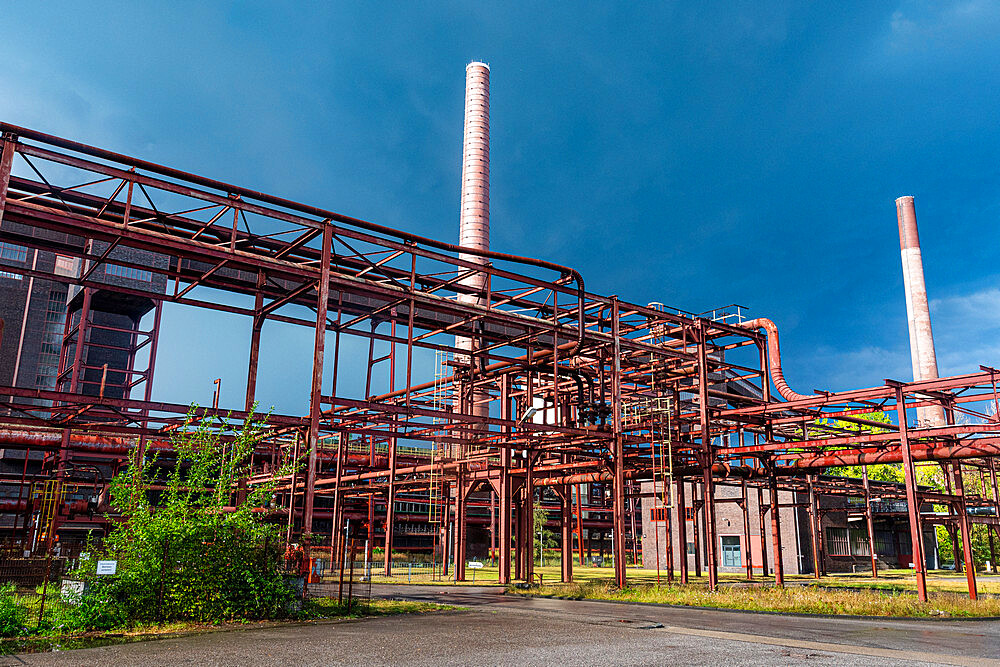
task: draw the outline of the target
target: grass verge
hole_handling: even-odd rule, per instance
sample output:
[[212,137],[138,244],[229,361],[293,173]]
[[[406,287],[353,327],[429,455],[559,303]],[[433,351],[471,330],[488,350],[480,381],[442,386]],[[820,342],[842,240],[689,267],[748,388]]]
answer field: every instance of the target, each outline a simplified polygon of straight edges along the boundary
[[912,594],[891,590],[885,591],[823,590],[809,587],[779,588],[771,586],[749,587],[725,587],[713,592],[702,586],[639,586],[620,590],[607,583],[587,582],[579,584],[559,584],[527,589],[509,588],[509,592],[517,594],[550,597],[564,597],[572,599],[608,600],[764,612],[901,617],[985,617],[1000,616],[1000,598],[993,597],[972,601],[959,595],[937,594],[926,603],[922,603]]
[[424,602],[389,600],[355,601],[350,608],[332,598],[312,598],[306,602],[302,611],[292,618],[284,621],[234,621],[214,623],[177,622],[158,624],[138,624],[131,627],[107,631],[61,632],[57,627],[41,635],[0,639],[0,655],[67,650],[137,642],[218,631],[262,627],[271,627],[293,622],[357,618],[434,612],[459,609],[452,606]]

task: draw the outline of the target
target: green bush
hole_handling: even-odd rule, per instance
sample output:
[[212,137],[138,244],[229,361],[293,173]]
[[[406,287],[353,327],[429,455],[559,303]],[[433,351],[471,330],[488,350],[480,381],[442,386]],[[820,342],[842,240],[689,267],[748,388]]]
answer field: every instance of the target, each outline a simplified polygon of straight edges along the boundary
[[28,616],[28,610],[23,601],[17,594],[15,585],[11,581],[0,585],[0,636],[6,637],[17,636],[25,633]]
[[94,581],[84,595],[75,604],[65,605],[59,615],[58,622],[70,631],[83,630],[107,630],[125,626],[129,624],[128,610],[130,606],[127,602],[128,596],[127,591],[123,591],[119,580],[103,579]]
[[[192,409],[188,427],[172,437],[177,460],[164,478],[157,479],[155,471],[163,469],[154,458],[132,463],[112,480],[110,491],[113,506],[122,516],[121,524],[106,538],[103,557],[118,561],[117,575],[96,577],[94,560],[84,561],[75,574],[90,584],[79,605],[65,613],[64,624],[72,628],[105,629],[139,622],[179,620],[208,621],[271,618],[283,615],[295,595],[283,579],[280,529],[264,520],[266,506],[272,496],[274,484],[264,484],[246,488],[245,482],[251,475],[249,459],[263,426],[250,417],[228,443],[221,435],[230,430],[225,420],[196,418]],[[162,487],[163,491],[150,491],[150,485]]]

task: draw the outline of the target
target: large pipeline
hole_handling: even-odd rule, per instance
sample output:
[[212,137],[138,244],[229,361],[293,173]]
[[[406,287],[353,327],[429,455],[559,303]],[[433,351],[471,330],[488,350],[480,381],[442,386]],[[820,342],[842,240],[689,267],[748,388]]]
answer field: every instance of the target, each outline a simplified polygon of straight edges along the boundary
[[[532,481],[535,486],[557,486],[569,484],[604,482],[613,481],[614,473],[607,471],[539,478]],[[724,477],[744,477],[748,478],[765,474],[765,469],[745,466],[734,466],[723,462],[712,465],[713,476]],[[680,476],[702,474],[701,468],[692,467],[674,468],[674,474]],[[630,479],[652,474],[652,470],[648,469],[641,470],[629,469],[624,472],[625,479]]]
[[741,324],[742,327],[753,330],[765,329],[767,336],[769,367],[771,378],[780,395],[789,401],[813,398],[816,395],[803,395],[791,390],[783,375],[781,360],[778,330],[776,324],[771,320],[763,317],[750,320]]
[[[902,463],[902,452],[900,448],[889,450],[874,452],[861,452],[845,455],[833,453],[802,458],[775,467],[775,472],[780,476],[802,474],[810,470],[839,466],[849,466]],[[976,458],[1000,455],[1000,442],[993,440],[976,444],[933,446],[914,445],[911,449],[913,461],[934,461]],[[538,486],[557,486],[571,484],[613,481],[612,472],[593,472],[569,475],[555,476],[536,479],[533,483]],[[713,475],[720,477],[742,477],[749,478],[765,476],[766,472],[763,468],[744,466],[734,466],[724,463],[715,463],[712,468]],[[679,476],[701,474],[701,468],[687,467],[673,470]],[[625,470],[625,477],[630,478],[650,474],[649,470],[633,470]]]
[[[50,431],[34,431],[4,428],[0,430],[0,447],[15,449],[31,449],[52,451],[61,449],[62,433]],[[88,435],[75,433],[71,435],[70,448],[77,451],[107,454],[127,455],[135,446],[136,439],[132,437],[121,437],[102,435]],[[168,442],[160,440],[148,440],[146,446],[150,450],[163,450],[172,449],[172,445]]]
[[[36,431],[2,428],[0,432],[0,448],[17,449],[28,449],[40,451],[57,451],[61,449],[62,433],[53,431]],[[121,456],[128,456],[135,447],[136,439],[132,437],[125,437],[72,433],[70,441],[69,449],[77,452]],[[175,448],[171,442],[162,440],[146,440],[146,451],[171,451]],[[370,454],[350,452],[345,455],[348,464],[367,465],[370,461]],[[375,454],[375,465],[387,465],[388,459],[387,454]],[[334,460],[336,453],[320,451],[317,456],[323,460]],[[269,446],[257,451],[257,455],[267,455],[270,451]]]
[[[871,452],[860,452],[848,455],[840,455],[832,453],[797,459],[781,467],[797,469],[808,468],[823,468],[837,466],[850,466],[895,463],[899,463],[903,460],[901,448],[897,447],[890,450]],[[912,460],[917,461],[941,461],[951,459],[959,459],[976,458],[1000,455],[1000,443],[990,438],[990,441],[973,444],[930,446],[911,445]]]

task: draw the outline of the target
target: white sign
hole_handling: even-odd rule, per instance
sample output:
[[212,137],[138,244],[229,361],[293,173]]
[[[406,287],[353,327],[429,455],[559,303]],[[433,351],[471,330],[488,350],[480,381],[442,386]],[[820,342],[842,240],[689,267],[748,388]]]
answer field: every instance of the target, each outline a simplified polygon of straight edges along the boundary
[[101,575],[112,575],[116,574],[117,568],[117,561],[113,560],[99,560],[97,563],[97,567],[96,574]]
[[484,567],[483,563],[474,561],[467,563],[467,567],[471,568],[472,569],[481,569]]

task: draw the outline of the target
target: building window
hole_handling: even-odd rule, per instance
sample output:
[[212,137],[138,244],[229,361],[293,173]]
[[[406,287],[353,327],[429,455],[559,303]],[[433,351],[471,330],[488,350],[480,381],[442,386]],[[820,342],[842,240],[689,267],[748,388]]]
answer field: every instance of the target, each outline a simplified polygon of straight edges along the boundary
[[50,289],[46,307],[36,379],[36,386],[40,388],[54,388],[56,384],[56,377],[58,373],[59,358],[65,326],[67,305],[67,289],[60,287]]
[[655,507],[650,509],[650,515],[651,521],[658,522],[665,522],[667,518],[667,508],[663,507]]
[[722,566],[734,568],[742,566],[740,540],[739,536],[721,536]]
[[0,271],[0,277],[6,278],[19,281],[23,278],[21,274],[14,273],[6,271]]
[[589,485],[589,500],[591,505],[599,505],[603,504],[604,496],[604,490],[603,485],[594,483]]
[[695,511],[693,507],[686,507],[684,512],[686,520],[691,521],[695,521]]
[[686,543],[687,549],[687,555],[692,556],[696,554],[695,546],[694,542],[690,541]]
[[73,258],[71,257],[60,255],[56,255],[55,260],[55,270],[64,274],[70,274],[74,272],[75,263]]
[[851,555],[856,556],[870,556],[870,546],[866,530],[855,528],[850,528]]
[[150,271],[108,263],[104,265],[106,275],[135,280],[150,282],[152,281],[152,274]]
[[832,556],[847,556],[851,555],[847,528],[837,527],[827,527],[826,533],[828,554]]
[[875,532],[875,545],[877,554],[892,555],[897,554],[893,538],[892,531],[880,530]]
[[22,246],[12,244],[4,242],[0,242],[0,258],[23,263],[27,261],[27,248]]

